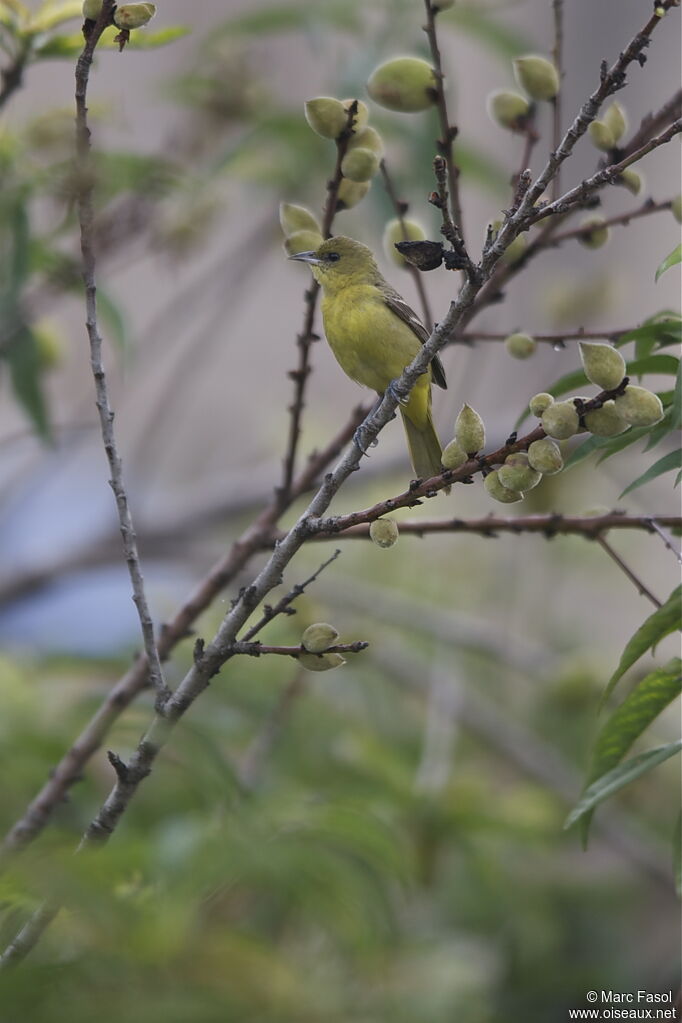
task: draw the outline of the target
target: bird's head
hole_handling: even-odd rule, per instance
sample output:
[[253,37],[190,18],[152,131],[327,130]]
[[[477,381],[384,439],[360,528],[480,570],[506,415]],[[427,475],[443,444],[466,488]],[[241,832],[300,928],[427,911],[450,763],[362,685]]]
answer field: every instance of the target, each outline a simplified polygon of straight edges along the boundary
[[316,280],[327,291],[334,290],[356,283],[373,283],[379,273],[377,265],[371,250],[363,244],[348,237],[339,236],[325,240],[316,250],[292,254],[290,259],[308,263]]

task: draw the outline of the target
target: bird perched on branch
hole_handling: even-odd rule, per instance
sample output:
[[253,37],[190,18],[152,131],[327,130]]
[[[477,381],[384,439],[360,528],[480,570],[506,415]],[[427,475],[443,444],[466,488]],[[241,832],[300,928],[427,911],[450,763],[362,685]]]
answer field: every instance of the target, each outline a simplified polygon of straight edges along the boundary
[[[428,337],[428,332],[414,312],[381,274],[371,251],[367,246],[350,238],[339,236],[324,241],[316,250],[294,254],[289,258],[308,263],[323,292],[321,308],[325,333],[331,349],[344,372],[353,380],[374,390],[381,396],[413,360]],[[399,406],[406,434],[409,452],[414,471],[419,478],[427,478],[441,473],[441,446],[433,424],[431,409],[431,381],[445,389],[445,373],[437,355],[427,372],[418,378],[407,400]]]

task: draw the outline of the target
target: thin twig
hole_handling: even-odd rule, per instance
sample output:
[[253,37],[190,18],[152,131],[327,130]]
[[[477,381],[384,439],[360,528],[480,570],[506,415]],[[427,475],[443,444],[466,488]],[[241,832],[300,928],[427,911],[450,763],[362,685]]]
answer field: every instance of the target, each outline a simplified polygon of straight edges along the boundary
[[[554,152],[558,149],[561,139],[561,106],[563,83],[563,0],[552,0],[552,4],[554,28],[554,44],[552,53],[554,62],[559,76],[559,89],[552,101],[552,145]],[[561,168],[559,167],[552,183],[552,199],[556,199],[560,193]]]
[[678,563],[682,564],[682,554],[678,548],[674,546],[672,539],[661,526],[664,525],[678,529],[682,528],[682,523],[678,522],[666,522],[659,517],[647,517],[653,531],[660,537],[664,544],[674,555]]
[[[24,812],[7,833],[0,848],[0,868],[6,865],[11,856],[32,842],[48,823],[56,807],[61,805],[69,789],[81,779],[85,765],[99,748],[113,724],[146,685],[148,675],[145,655],[139,658],[111,690],[64,756],[52,769],[46,781]],[[171,619],[162,626],[158,643],[159,655],[164,661],[179,643],[191,635],[193,623],[216,597],[245,567],[252,556],[262,549],[265,539],[272,534],[280,514],[279,502],[274,496],[272,501],[234,542],[225,556],[220,559],[197,585]],[[360,407],[354,410],[348,422],[324,449],[312,455],[291,489],[290,503],[308,492],[321,473],[341,453],[366,415],[367,409]]]
[[633,571],[629,567],[622,558],[606,540],[603,536],[597,536],[596,540],[609,556],[618,566],[621,570],[630,580],[635,586],[640,594],[650,600],[655,607],[660,608],[662,604],[651,592]]
[[[282,481],[279,488],[279,500],[282,509],[288,498],[294,476],[296,460],[301,434],[301,424],[305,403],[305,392],[308,377],[311,371],[310,362],[311,345],[317,338],[313,328],[320,287],[314,279],[304,293],[305,309],[303,327],[297,338],[299,357],[297,368],[288,374],[294,382],[294,397],[290,408],[289,434],[283,465]],[[329,238],[337,209],[339,188],[343,177],[341,166],[354,130],[354,125],[357,114],[357,100],[349,106],[347,126],[336,141],[336,161],[332,176],[328,183],[321,232],[324,239]]]
[[[647,216],[654,213],[671,210],[673,200],[657,202],[652,199],[647,199],[640,207],[622,214],[607,218],[600,222],[600,227],[627,226],[632,220]],[[567,231],[554,234],[546,242],[544,246],[546,248],[557,246],[568,240],[580,238],[587,235],[594,230],[594,226],[587,225]]]
[[431,53],[435,75],[435,97],[441,136],[437,141],[437,151],[446,160],[451,216],[463,242],[464,237],[462,211],[459,193],[459,178],[460,172],[454,157],[453,144],[458,132],[458,128],[450,123],[444,87],[444,78],[436,26],[437,10],[429,0],[425,0],[426,17],[427,21],[424,30],[427,36]]
[[102,357],[102,341],[97,318],[96,260],[94,248],[94,180],[91,163],[90,129],[88,124],[87,93],[90,70],[96,46],[114,4],[105,4],[99,19],[86,42],[76,67],[76,146],[81,185],[77,197],[77,203],[86,303],[86,323],[90,346],[90,357],[103,442],[111,475],[110,484],[115,496],[125,557],[133,590],[133,599],[137,609],[147,659],[149,682],[154,688],[159,708],[168,697],[170,692],[165,682],[155,639],[153,623],[146,595],[133,521],[123,477],[122,462],[117,448],[113,423],[114,417],[109,400],[107,380]]
[[[403,200],[399,199],[384,159],[381,159],[380,168],[387,194],[393,206],[402,231],[403,240],[410,241],[405,221],[405,217],[409,208],[408,203]],[[407,262],[406,266],[412,277],[419,297],[422,310],[423,321],[429,332],[433,329],[433,319],[422,275],[418,269]]]
[[[271,655],[288,656],[296,659],[304,655],[311,656],[303,645],[291,646],[270,646],[255,642],[236,641],[231,648],[231,653],[257,657],[264,655]],[[358,653],[368,649],[369,643],[365,641],[355,641],[355,642],[330,646],[324,653]],[[321,656],[321,654],[313,656]]]
[[242,642],[249,642],[268,624],[276,617],[283,614],[291,613],[291,604],[298,599],[341,554],[341,550],[338,549],[326,560],[306,579],[302,583],[298,583],[273,606],[264,605],[264,612],[262,616],[245,634],[241,639]]
[[22,85],[24,72],[28,61],[29,51],[24,47],[18,53],[13,61],[6,67],[0,71],[0,109],[2,109],[16,90]]
[[[578,535],[590,539],[594,539],[608,530],[639,530],[652,533],[659,532],[661,524],[672,528],[682,528],[682,516],[632,516],[615,511],[606,514],[589,517],[554,514],[527,516],[511,518],[492,515],[470,520],[456,518],[432,520],[400,520],[399,525],[400,535],[426,536],[433,534],[471,534],[492,539],[499,534],[540,534],[549,540],[557,535]],[[336,539],[340,540],[353,539],[363,540],[369,538],[369,523],[361,523],[340,531],[318,533],[314,539],[323,540]]]
[[621,151],[622,155],[626,156],[637,150],[651,138],[673,121],[682,117],[682,89],[679,89],[657,112],[644,117],[637,131]]
[[624,170],[657,148],[670,142],[674,137],[682,132],[682,119],[678,119],[663,132],[617,163],[605,167],[575,187],[555,201],[543,206],[531,217],[530,222],[537,222],[549,216],[565,213],[582,204],[592,193],[606,184],[613,184]]
[[[621,330],[593,331],[586,331],[582,329],[572,332],[549,333],[545,334],[529,332],[536,341],[555,345],[574,340],[615,340],[637,328],[630,328]],[[473,330],[459,333],[456,339],[458,343],[469,343],[478,341],[489,342],[501,342],[506,340],[510,332],[505,333],[481,332]]]

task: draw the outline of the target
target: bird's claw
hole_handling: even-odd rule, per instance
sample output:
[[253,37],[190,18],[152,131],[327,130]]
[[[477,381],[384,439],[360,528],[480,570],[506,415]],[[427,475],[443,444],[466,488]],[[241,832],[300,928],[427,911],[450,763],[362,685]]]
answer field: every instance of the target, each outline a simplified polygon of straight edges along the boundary
[[353,437],[353,442],[360,451],[362,455],[368,455],[368,447],[375,447],[378,443],[378,439],[374,438],[368,442],[365,441],[364,436],[364,430],[362,425],[355,430]]
[[405,397],[399,394],[397,386],[399,381],[394,380],[389,383],[387,390],[388,394],[396,401],[398,405],[405,406],[409,403],[409,397]]

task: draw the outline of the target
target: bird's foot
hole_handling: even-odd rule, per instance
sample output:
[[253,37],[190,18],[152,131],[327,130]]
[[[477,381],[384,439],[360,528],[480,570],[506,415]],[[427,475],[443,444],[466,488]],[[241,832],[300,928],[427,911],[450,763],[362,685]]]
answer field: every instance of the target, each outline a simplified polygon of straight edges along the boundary
[[365,438],[365,431],[362,425],[355,430],[353,437],[353,442],[363,455],[368,455],[368,447],[375,447],[378,443],[378,439],[374,438],[368,441]]
[[409,401],[409,396],[403,396],[398,390],[398,380],[392,380],[387,387],[387,392],[399,405],[406,406]]

